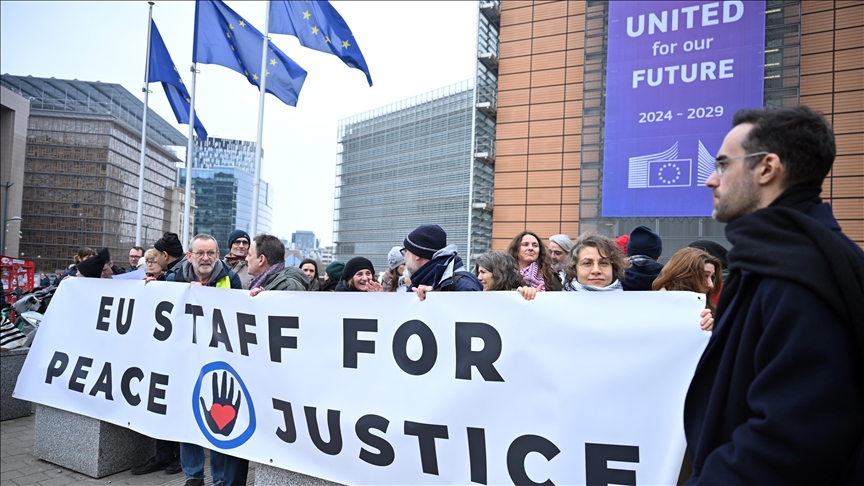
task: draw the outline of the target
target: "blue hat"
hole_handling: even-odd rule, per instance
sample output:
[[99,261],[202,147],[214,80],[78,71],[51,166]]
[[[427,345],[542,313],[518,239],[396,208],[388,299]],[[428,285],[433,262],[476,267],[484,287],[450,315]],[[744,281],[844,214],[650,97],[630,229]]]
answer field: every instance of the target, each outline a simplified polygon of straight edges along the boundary
[[228,241],[228,247],[230,248],[235,240],[244,236],[250,244],[252,240],[246,231],[240,229],[236,229],[229,234]]
[[653,258],[659,258],[662,252],[662,241],[659,235],[645,226],[638,226],[631,231],[629,240],[627,244],[627,256],[643,255]]

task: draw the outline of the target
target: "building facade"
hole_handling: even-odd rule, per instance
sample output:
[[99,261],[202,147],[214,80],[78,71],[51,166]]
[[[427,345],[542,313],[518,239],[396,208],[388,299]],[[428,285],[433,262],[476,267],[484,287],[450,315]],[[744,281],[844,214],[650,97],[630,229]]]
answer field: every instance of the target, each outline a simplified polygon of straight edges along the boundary
[[17,218],[21,215],[24,180],[27,131],[30,104],[28,99],[0,85],[0,186],[2,190],[0,197],[2,220],[0,228],[4,236],[0,245],[0,254],[15,257],[19,256],[19,235],[21,221]]
[[[696,238],[710,239],[726,244],[723,225],[708,217],[672,218],[611,218],[602,216],[603,161],[608,15],[609,2],[600,0],[560,2],[506,0],[501,3],[493,235],[493,248],[504,249],[516,233],[529,228],[545,238],[562,232],[573,237],[591,229],[609,236],[624,234],[640,223],[653,228],[664,238],[664,260]],[[834,167],[823,188],[822,198],[831,203],[845,233],[864,246],[864,42],[864,1],[791,1],[767,0],[765,22],[764,105],[769,106],[807,105],[824,113],[834,127],[838,151]]]
[[[50,271],[66,268],[79,247],[106,248],[122,263],[128,250],[135,242],[143,103],[119,84],[40,78],[3,74],[0,78],[2,86],[27,98],[30,103],[21,214],[22,239],[18,256],[36,262],[38,270]],[[144,187],[143,224],[160,232],[169,228],[171,193],[176,176],[176,164],[180,161],[168,147],[185,145],[187,138],[151,110],[148,114],[147,145]]]
[[292,249],[317,249],[319,246],[319,241],[315,236],[314,232],[300,230],[292,233],[291,240],[291,245]]
[[[227,240],[230,233],[236,229],[251,231],[254,178],[255,142],[208,137],[207,141],[195,138],[195,149],[193,157],[192,186],[195,194],[194,205],[196,209],[192,234],[208,234],[216,238],[222,255],[227,255],[230,249]],[[258,233],[270,233],[272,225],[272,196],[269,185],[263,179],[260,184],[257,229]],[[178,186],[185,188],[186,171],[184,167],[179,171]]]

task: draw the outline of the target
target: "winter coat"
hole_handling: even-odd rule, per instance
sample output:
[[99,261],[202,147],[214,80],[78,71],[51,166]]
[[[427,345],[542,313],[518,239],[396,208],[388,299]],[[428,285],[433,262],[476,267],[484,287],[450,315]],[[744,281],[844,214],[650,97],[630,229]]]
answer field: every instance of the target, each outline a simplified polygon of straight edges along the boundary
[[243,289],[248,289],[250,283],[253,278],[253,276],[248,273],[248,262],[244,259],[235,260],[233,261],[226,256],[222,261],[237,274],[241,281]]
[[432,259],[415,272],[411,277],[411,287],[407,290],[411,291],[415,287],[422,285],[432,286],[434,291],[483,291],[482,285],[474,274],[466,270],[460,257],[458,257],[456,245],[450,245],[435,253]]
[[[719,302],[713,334],[697,367],[685,401],[684,424],[693,475],[686,484],[864,484],[864,375],[860,308],[864,306],[864,253],[841,233],[828,204],[798,205],[785,199],[770,206],[727,224],[727,238],[734,244],[729,253],[730,275]],[[819,195],[818,186],[810,195]]]
[[265,290],[288,291],[306,291],[309,284],[307,276],[297,267],[288,266],[282,270],[267,276],[264,280],[261,285]]
[[[225,264],[221,261],[216,260],[214,264],[213,272],[206,286],[213,287],[239,289],[243,289],[239,276]],[[190,262],[186,261],[182,266],[178,265],[179,271],[172,272],[166,277],[166,281],[181,282],[193,282],[197,280],[194,274],[194,270]]]
[[158,279],[162,281],[175,281],[172,275],[173,273],[180,272],[184,266],[187,262],[185,254],[182,257],[168,264],[168,267]]
[[342,280],[340,280],[337,284],[334,289],[335,292],[361,292],[360,290],[355,288],[351,287],[348,286],[346,281]]
[[659,275],[664,266],[648,257],[631,259],[631,263],[625,271],[625,277],[622,283],[624,291],[651,291],[653,282]]

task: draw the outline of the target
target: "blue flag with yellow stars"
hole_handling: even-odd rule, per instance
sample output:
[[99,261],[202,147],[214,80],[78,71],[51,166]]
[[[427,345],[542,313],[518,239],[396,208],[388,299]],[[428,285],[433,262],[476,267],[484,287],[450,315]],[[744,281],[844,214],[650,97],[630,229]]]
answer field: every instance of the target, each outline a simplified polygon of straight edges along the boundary
[[[151,26],[149,68],[147,82],[161,82],[177,121],[182,124],[189,124],[189,119],[191,99],[179,72],[173,62],[154,21]],[[194,127],[196,133],[200,139],[207,139],[207,132],[200,120],[196,115]]]
[[270,18],[269,33],[293,35],[298,38],[302,46],[335,55],[350,67],[358,69],[365,73],[369,86],[373,86],[368,67],[357,43],[347,24],[327,0],[317,1],[299,2],[283,0],[272,0],[270,4]]
[[300,91],[307,75],[306,71],[289,58],[271,42],[268,42],[267,66],[264,73],[260,73],[263,35],[248,22],[219,0],[197,0],[196,5],[193,53],[193,62],[220,65],[236,71],[245,76],[250,83],[260,88],[261,75],[266,76],[265,91],[271,93],[287,105],[296,106]]

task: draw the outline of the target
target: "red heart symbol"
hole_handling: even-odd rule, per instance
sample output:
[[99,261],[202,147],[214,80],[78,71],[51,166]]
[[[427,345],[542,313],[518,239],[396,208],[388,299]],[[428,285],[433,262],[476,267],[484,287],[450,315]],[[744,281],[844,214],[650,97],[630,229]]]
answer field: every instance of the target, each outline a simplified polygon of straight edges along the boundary
[[236,417],[236,411],[229,405],[213,404],[210,411],[211,415],[219,428],[221,430]]

